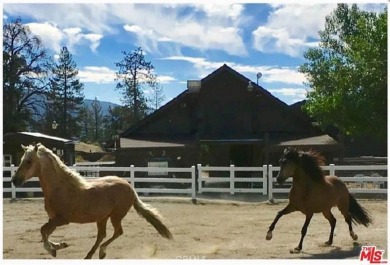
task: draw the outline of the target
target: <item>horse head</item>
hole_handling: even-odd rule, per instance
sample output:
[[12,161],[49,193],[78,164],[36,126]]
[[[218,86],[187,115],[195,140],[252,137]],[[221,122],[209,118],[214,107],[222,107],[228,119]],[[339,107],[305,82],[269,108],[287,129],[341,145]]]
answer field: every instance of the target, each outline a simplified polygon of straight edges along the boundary
[[277,176],[277,181],[279,184],[283,184],[289,177],[292,177],[294,173],[300,157],[301,156],[301,152],[300,152],[294,148],[286,148],[280,160],[279,159],[280,166],[280,170]]
[[23,145],[21,145],[25,152],[22,158],[21,157],[21,162],[17,170],[13,176],[12,177],[12,183],[17,187],[22,185],[29,179],[35,175],[36,177],[40,170],[40,163],[39,158],[37,154],[40,144],[37,144],[34,146],[31,145],[27,147]]

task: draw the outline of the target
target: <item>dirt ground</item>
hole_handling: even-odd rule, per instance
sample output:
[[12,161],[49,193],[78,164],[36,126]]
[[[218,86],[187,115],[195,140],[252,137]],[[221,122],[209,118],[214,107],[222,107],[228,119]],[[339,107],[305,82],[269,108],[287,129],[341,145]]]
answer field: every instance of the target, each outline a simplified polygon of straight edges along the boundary
[[[124,234],[108,247],[106,258],[111,259],[274,259],[358,259],[361,246],[375,246],[379,249],[386,250],[384,256],[387,260],[387,200],[377,200],[358,199],[362,206],[369,210],[374,218],[374,224],[367,229],[363,226],[353,227],[359,237],[358,242],[354,244],[348,233],[348,228],[337,208],[332,211],[337,220],[333,246],[329,247],[320,246],[328,239],[330,227],[327,220],[320,214],[316,214],[312,220],[305,239],[302,254],[290,254],[289,250],[296,246],[300,238],[300,232],[305,218],[303,214],[296,212],[281,218],[274,231],[272,241],[265,241],[266,233],[277,212],[286,205],[287,200],[281,200],[274,204],[263,202],[241,202],[214,200],[201,200],[194,204],[187,198],[141,198],[146,202],[158,209],[174,236],[173,242],[162,238],[151,225],[142,218],[132,208],[123,221]],[[48,259],[52,258],[44,249],[41,241],[40,228],[48,219],[41,199],[21,199],[11,203],[9,199],[3,199],[3,259]],[[57,259],[82,259],[94,243],[96,236],[96,224],[91,224],[71,224],[58,228],[51,237],[51,241],[63,241],[69,244],[69,248],[57,251]],[[111,237],[112,229],[111,224],[108,223],[107,235]],[[97,252],[93,258],[98,258]]]

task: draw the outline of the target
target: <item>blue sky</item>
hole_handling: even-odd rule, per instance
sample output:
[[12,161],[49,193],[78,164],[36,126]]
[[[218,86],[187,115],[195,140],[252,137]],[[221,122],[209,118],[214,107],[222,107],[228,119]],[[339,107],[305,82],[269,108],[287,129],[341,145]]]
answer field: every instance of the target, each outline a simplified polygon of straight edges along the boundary
[[[79,78],[85,84],[84,93],[86,98],[112,102],[120,104],[121,94],[116,90],[115,63],[123,58],[121,51],[131,52],[139,46],[145,51],[145,57],[155,66],[155,73],[164,90],[165,103],[185,90],[187,80],[203,78],[225,63],[256,83],[256,73],[261,72],[262,76],[258,83],[277,97],[288,104],[303,100],[308,89],[304,84],[306,78],[296,70],[304,62],[303,53],[307,48],[318,45],[318,31],[324,28],[325,18],[336,7],[335,3],[320,4],[240,3],[232,4],[212,2],[208,4],[198,2],[186,3],[154,3],[146,4],[110,3],[58,4],[22,3],[18,4],[4,3],[3,8],[3,24],[19,16],[30,28],[33,33],[40,36],[45,45],[56,58],[62,46],[67,46],[79,68]],[[359,3],[360,8],[371,10],[382,10],[386,4],[369,4]],[[146,96],[150,95],[150,90],[144,90]]]

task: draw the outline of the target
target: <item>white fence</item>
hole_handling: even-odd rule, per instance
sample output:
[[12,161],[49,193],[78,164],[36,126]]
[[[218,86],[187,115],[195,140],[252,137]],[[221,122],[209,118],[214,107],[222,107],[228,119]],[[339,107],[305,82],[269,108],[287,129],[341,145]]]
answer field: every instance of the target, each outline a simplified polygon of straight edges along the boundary
[[[137,192],[147,193],[182,194],[190,195],[194,200],[197,194],[201,194],[207,192],[221,192],[233,194],[238,193],[253,193],[267,195],[270,200],[274,198],[275,194],[286,193],[290,192],[291,181],[291,177],[284,186],[274,185],[276,181],[276,175],[281,167],[276,167],[263,165],[262,167],[236,167],[232,165],[229,167],[220,167],[204,166],[197,164],[197,173],[195,166],[188,168],[134,167],[108,167],[75,166],[71,168],[79,172],[83,172],[86,178],[92,179],[98,177],[102,171],[111,173],[106,175],[115,175],[122,176],[134,186]],[[341,179],[348,184],[354,184],[349,187],[350,193],[383,194],[387,194],[387,184],[388,180],[387,176],[381,176],[375,172],[382,171],[387,171],[387,165],[367,165],[351,166],[335,165],[331,164],[322,168],[331,175],[337,175]],[[21,187],[15,188],[12,183],[6,187],[5,183],[10,183],[11,177],[18,168],[12,165],[9,167],[3,167],[3,192],[11,192],[11,197],[15,199],[18,192],[42,192],[41,187]],[[157,173],[162,171],[172,173],[171,176],[156,177],[135,176],[141,172],[152,173]],[[176,183],[182,187],[166,188],[167,183]],[[148,183],[150,187],[137,187],[136,183]],[[344,176],[346,171],[360,172],[357,174],[355,173],[348,177]],[[34,177],[28,182],[37,182],[38,178]],[[9,172],[9,176],[4,176],[4,172]],[[87,172],[94,172],[93,177],[87,177],[92,175]],[[183,174],[188,175],[183,178]],[[160,185],[156,186],[158,182]]]
[[[330,164],[330,165],[321,167],[323,170],[328,172],[329,175],[336,175],[342,180],[347,183],[355,183],[355,187],[349,189],[350,193],[382,194],[387,194],[387,188],[384,188],[388,180],[387,176],[380,176],[376,173],[370,175],[370,176],[362,174],[356,174],[352,177],[344,177],[342,172],[349,171],[361,171],[365,172],[382,171],[387,171],[387,165],[339,165]],[[276,176],[280,169],[280,167],[273,167],[271,164],[268,169],[269,173],[268,192],[268,198],[272,199],[275,193],[288,193],[290,190],[289,183],[292,183],[292,179],[290,177],[286,182],[288,187],[274,187],[274,183],[276,182]],[[357,188],[358,185],[361,188]]]
[[[265,196],[267,193],[267,166],[265,165],[262,167],[235,167],[233,164],[229,167],[221,167],[203,166],[199,164],[197,165],[198,171],[198,193],[207,192],[228,192],[231,194],[242,192],[240,193],[261,193]],[[224,172],[229,172],[229,177],[216,177],[210,176],[210,172],[217,172],[215,171]],[[230,187],[206,187],[208,183],[227,183],[228,182]],[[248,187],[244,188],[240,187],[236,187],[235,183],[249,183]],[[236,176],[238,172],[246,172],[248,176],[242,177]],[[262,183],[262,187],[258,189],[256,183]]]
[[[155,187],[147,188],[136,188],[137,192],[152,193],[184,194],[191,194],[191,197],[194,199],[196,195],[195,182],[195,166],[188,168],[164,168],[164,172],[177,172],[188,173],[191,175],[187,178],[152,177],[135,177],[135,172],[161,172],[163,168],[157,167],[134,167],[133,165],[129,167],[101,167],[79,166],[69,167],[79,172],[87,172],[87,176],[89,171],[96,172],[110,172],[110,176],[114,172],[118,172],[122,173],[117,175],[120,175],[128,173],[129,177],[123,177],[135,187],[135,183],[189,183],[190,188],[179,188],[171,189]],[[11,183],[11,187],[7,188],[3,187],[3,192],[11,192],[12,198],[16,198],[16,192],[42,192],[41,187],[19,187],[17,188]],[[3,172],[11,172],[10,176],[12,176],[18,168],[14,166],[9,167],[3,167]],[[3,182],[11,181],[11,177],[3,177]],[[28,181],[31,182],[38,181],[38,178],[35,177]],[[89,179],[94,179],[95,177],[85,177]]]

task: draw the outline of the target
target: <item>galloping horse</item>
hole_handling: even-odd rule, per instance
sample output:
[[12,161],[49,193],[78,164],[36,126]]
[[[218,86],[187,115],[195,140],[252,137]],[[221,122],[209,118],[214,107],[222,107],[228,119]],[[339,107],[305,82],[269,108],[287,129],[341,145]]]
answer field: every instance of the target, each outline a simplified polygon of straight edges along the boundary
[[[52,151],[40,144],[26,147],[21,145],[25,152],[23,156],[19,167],[12,179],[14,186],[20,186],[33,176],[38,176],[43,192],[44,196],[45,209],[49,217],[49,221],[41,227],[41,232],[44,248],[54,257],[56,257],[56,251],[68,246],[65,242],[57,243],[50,241],[49,237],[58,226],[62,226],[71,223],[87,223],[96,222],[98,231],[96,242],[88,253],[85,258],[90,260],[100,244],[99,256],[100,260],[106,256],[105,249],[110,243],[123,234],[121,221],[133,205],[139,215],[145,218],[164,238],[172,239],[172,235],[168,228],[163,224],[162,219],[157,210],[154,209],[140,200],[132,186],[125,180],[115,176],[108,176],[88,181],[84,179],[81,175],[67,167]],[[106,236],[106,225],[109,217],[113,226],[114,230],[112,237],[102,244],[101,243]]]
[[325,218],[329,221],[331,229],[329,239],[324,246],[331,246],[333,242],[333,236],[336,223],[336,219],[331,212],[331,208],[337,206],[344,217],[349,227],[350,236],[356,241],[359,237],[353,232],[352,223],[361,224],[367,227],[372,221],[370,215],[355,199],[349,192],[344,182],[335,176],[325,176],[320,166],[324,165],[325,158],[315,151],[305,152],[290,148],[286,148],[280,160],[280,170],[276,180],[280,184],[284,183],[289,177],[293,177],[293,183],[289,195],[289,203],[285,208],[277,213],[276,217],[270,226],[266,236],[266,240],[271,240],[273,231],[277,222],[282,216],[295,211],[300,211],[307,216],[301,231],[301,238],[297,247],[289,252],[294,253],[299,253],[302,249],[303,240],[306,234],[308,226],[314,213],[322,213]]

